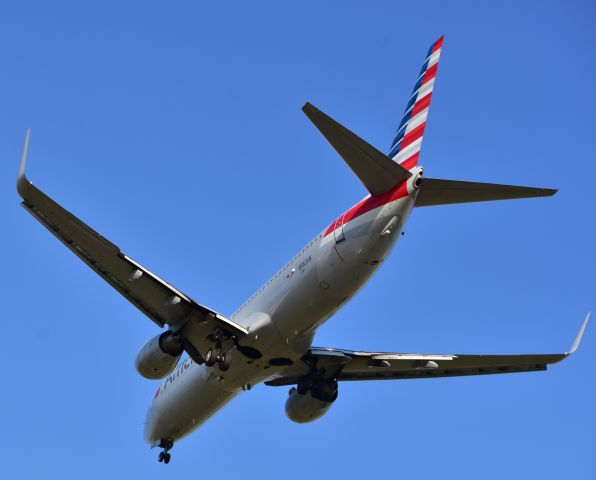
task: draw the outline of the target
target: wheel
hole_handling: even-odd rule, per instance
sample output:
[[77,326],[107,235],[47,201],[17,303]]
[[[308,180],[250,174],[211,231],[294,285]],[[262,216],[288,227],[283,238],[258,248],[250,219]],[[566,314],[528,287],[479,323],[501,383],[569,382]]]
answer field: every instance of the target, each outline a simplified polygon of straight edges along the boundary
[[218,364],[220,370],[224,372],[228,370],[231,364],[232,356],[230,352],[223,354],[220,355],[220,358]]
[[165,453],[163,452],[164,451],[160,452],[158,456],[158,460],[160,463],[164,461],[165,457]]
[[171,458],[171,454],[167,453],[165,453],[164,456],[164,460],[163,460],[165,464],[169,464]]
[[206,366],[210,367],[214,365],[217,362],[220,355],[220,350],[217,348],[212,348],[207,351],[207,352],[205,356],[205,362]]

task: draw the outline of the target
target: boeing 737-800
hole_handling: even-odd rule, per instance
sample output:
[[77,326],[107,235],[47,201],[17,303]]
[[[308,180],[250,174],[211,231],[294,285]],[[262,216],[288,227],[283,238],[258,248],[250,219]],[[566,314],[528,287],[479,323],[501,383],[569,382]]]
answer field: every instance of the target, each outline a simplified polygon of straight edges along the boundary
[[418,160],[443,42],[442,36],[429,49],[388,154],[384,154],[309,103],[302,109],[369,191],[368,196],[333,220],[233,313],[227,316],[198,303],[129,257],[116,246],[59,205],[26,179],[25,170],[29,139],[27,132],[17,180],[17,190],[23,201],[21,205],[92,269],[161,328],[167,328],[143,345],[136,358],[136,369],[147,379],[162,379],[151,402],[145,425],[145,439],[151,446],[160,448],[159,461],[169,463],[173,444],[197,428],[235,396],[261,382],[271,386],[291,386],[285,407],[288,418],[299,423],[310,422],[324,415],[338,396],[338,385],[341,381],[425,378],[538,371],[565,358],[576,350],[588,320],[587,315],[568,353],[535,355],[478,355],[363,352],[311,346],[316,330],[353,297],[384,261],[400,236],[413,208],[469,202],[552,196],[557,190],[426,178]]

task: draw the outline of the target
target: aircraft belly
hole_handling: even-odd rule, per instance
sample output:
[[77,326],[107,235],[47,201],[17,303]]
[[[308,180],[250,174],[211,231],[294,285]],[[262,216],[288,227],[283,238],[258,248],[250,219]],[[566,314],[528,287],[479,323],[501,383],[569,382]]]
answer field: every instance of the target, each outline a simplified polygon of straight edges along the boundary
[[[268,364],[271,352],[262,360],[249,361],[236,351],[229,371],[222,372],[216,367],[208,367],[204,364],[198,365],[189,358],[185,359],[180,368],[163,381],[151,403],[146,422],[145,435],[147,442],[153,445],[161,439],[177,440],[189,434],[200,426],[242,391],[244,384],[255,385],[283,370],[284,366],[272,366]],[[287,346],[281,347],[280,352],[285,354]],[[294,361],[298,361],[300,355],[293,355]]]
[[[326,311],[321,323],[338,311],[371,277],[387,256],[395,244],[412,207],[412,202],[408,199],[393,202],[363,215],[351,221],[344,225],[344,240],[337,245],[332,237],[328,241],[331,254],[321,256],[317,265],[319,281],[326,287],[323,294]],[[391,233],[385,237],[381,235],[388,225],[390,225]]]
[[280,334],[287,347],[295,337],[305,334],[310,325],[309,319],[319,311],[320,295],[318,291],[318,278],[316,268],[312,265],[306,271],[293,275],[295,276],[287,281],[292,283],[291,288],[284,297],[271,311],[271,315]]
[[[287,281],[291,286],[269,312],[284,342],[290,343],[308,334],[314,334],[314,330],[344,305],[367,281],[392,248],[411,209],[412,203],[410,198],[396,201],[369,212],[345,224],[341,241],[337,243],[337,236],[331,233],[322,238],[316,253],[305,272],[297,272]],[[386,226],[390,224],[391,234],[386,237],[380,236]]]
[[[252,360],[245,358],[237,351],[232,351],[232,367],[224,374],[215,367],[211,368],[191,362],[187,368],[185,361],[178,376],[171,381],[163,381],[161,388],[165,390],[155,397],[149,413],[146,429],[147,440],[152,444],[162,438],[177,440],[196,429],[240,392],[245,384],[254,385],[278,373],[287,367],[270,365],[269,360],[278,356],[296,363],[310,346],[316,328],[343,306],[363,285],[372,275],[394,245],[411,209],[412,203],[406,199],[381,207],[345,224],[343,230],[345,238],[338,244],[333,234],[323,237],[315,248],[297,257],[295,267],[286,275],[279,279],[270,295],[254,304],[243,314],[243,323],[249,326],[249,333],[242,343],[260,349],[264,358]],[[384,237],[380,234],[391,224],[391,235]]]
[[191,362],[189,369],[170,384],[166,382],[161,384],[159,394],[153,399],[148,416],[146,427],[146,442],[153,444],[161,439],[177,440],[190,433],[201,425],[235,396],[237,392],[227,390],[221,387],[208,367]]

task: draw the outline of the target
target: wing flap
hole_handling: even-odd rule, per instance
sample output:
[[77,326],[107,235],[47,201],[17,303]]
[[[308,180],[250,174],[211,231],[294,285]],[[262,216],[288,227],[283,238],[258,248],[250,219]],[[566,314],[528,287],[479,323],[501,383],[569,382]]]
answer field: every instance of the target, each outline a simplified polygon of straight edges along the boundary
[[553,364],[565,358],[566,354],[549,354],[547,355],[515,355],[511,356],[497,355],[454,355],[452,359],[422,360],[389,360],[382,364],[376,365],[361,358],[352,362],[343,369],[337,379],[345,381],[354,380],[427,378],[524,372],[546,370],[548,364]]
[[[353,357],[341,367],[337,364],[336,357],[320,355],[316,362],[317,368],[323,369],[327,372],[340,372],[332,375],[337,381],[376,380],[390,380],[424,378],[432,378],[479,375],[538,371],[547,370],[547,365],[556,363],[566,358],[567,354],[524,355],[434,355],[386,354],[381,355],[363,353]],[[293,385],[303,376],[309,374],[308,367],[299,367],[265,383],[271,386]]]

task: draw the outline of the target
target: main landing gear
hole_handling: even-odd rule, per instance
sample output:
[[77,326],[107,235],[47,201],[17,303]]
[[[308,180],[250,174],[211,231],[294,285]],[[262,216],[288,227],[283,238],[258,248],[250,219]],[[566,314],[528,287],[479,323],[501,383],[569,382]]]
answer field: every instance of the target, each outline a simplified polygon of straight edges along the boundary
[[218,328],[207,337],[212,342],[211,346],[202,359],[207,367],[212,367],[217,365],[220,371],[224,372],[229,369],[232,361],[232,352],[236,351],[251,360],[255,360],[262,357],[262,353],[258,350],[252,347],[239,345],[236,335],[230,335],[220,328]]
[[206,366],[211,367],[217,364],[221,371],[227,371],[231,364],[231,351],[223,352],[221,348],[217,347],[213,347],[208,350],[205,356],[205,362]]
[[223,335],[220,329],[213,335],[214,345],[206,352],[204,360],[207,367],[211,367],[217,364],[220,370],[224,372],[228,370],[230,366],[232,357],[231,353],[231,349],[224,351],[222,348]]
[[168,440],[161,440],[160,444],[158,445],[164,450],[159,453],[158,458],[158,462],[167,464],[169,463],[171,458],[171,453],[170,455],[169,451],[173,446],[173,442]]

